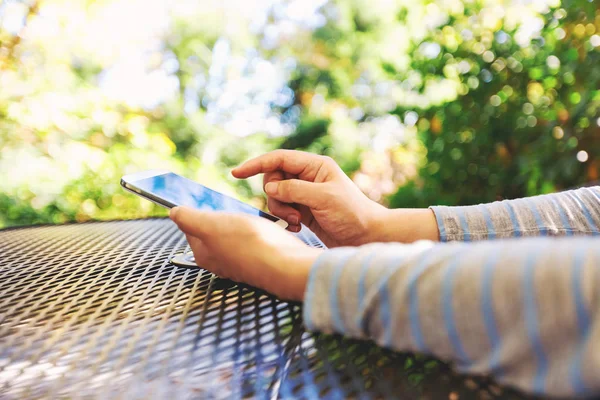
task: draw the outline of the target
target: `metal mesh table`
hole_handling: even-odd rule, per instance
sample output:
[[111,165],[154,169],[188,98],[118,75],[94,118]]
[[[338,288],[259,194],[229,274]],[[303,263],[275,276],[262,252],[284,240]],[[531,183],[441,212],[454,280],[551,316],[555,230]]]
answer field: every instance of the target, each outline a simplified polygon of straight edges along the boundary
[[300,304],[279,301],[263,292],[219,278],[198,268],[181,268],[168,261],[186,248],[185,238],[168,219],[146,220],[25,228],[0,231],[0,399],[38,398],[314,398],[429,398],[521,398],[518,393],[501,388],[488,380],[457,376],[446,364],[427,358],[384,350],[370,343],[305,332]]

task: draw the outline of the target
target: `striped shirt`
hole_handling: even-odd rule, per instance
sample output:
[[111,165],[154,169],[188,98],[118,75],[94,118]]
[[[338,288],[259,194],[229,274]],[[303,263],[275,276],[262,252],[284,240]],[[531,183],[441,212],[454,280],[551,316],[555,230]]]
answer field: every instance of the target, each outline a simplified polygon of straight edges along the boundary
[[419,242],[413,244],[381,243],[327,250],[316,261],[311,271],[305,295],[304,320],[309,329],[367,339],[396,350],[426,353],[450,362],[461,372],[492,375],[498,382],[538,394],[558,396],[587,396],[600,394],[600,238],[596,238],[600,233],[600,186],[554,194],[466,207],[432,207],[439,228],[441,243]]

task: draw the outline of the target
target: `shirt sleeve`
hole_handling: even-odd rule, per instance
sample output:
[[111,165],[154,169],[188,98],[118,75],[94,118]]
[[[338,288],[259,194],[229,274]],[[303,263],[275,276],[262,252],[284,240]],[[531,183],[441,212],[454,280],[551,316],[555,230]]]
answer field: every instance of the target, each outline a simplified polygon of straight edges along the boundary
[[440,234],[440,241],[472,241],[490,239],[532,236],[555,236],[600,235],[600,186],[557,193],[471,206],[455,207],[435,206],[431,208],[435,214]]
[[600,281],[600,240],[587,237],[571,238],[532,238],[466,243],[373,244],[355,248],[342,248],[325,251],[317,260],[311,271],[305,295],[304,320],[309,329],[373,340],[380,345],[397,350],[425,353],[450,362],[461,372],[491,375],[500,383],[511,385],[536,394],[569,397],[600,393]]

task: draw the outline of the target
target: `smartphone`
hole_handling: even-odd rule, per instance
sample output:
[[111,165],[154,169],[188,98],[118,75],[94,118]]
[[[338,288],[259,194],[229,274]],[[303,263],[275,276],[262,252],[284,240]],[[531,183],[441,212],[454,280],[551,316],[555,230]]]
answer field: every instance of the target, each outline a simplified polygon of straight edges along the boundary
[[166,170],[151,170],[123,176],[121,180],[122,187],[129,191],[166,208],[172,208],[178,206],[187,206],[202,210],[236,212],[259,216],[267,219],[286,229],[288,225],[284,220],[262,211],[245,203],[204,186],[198,183]]

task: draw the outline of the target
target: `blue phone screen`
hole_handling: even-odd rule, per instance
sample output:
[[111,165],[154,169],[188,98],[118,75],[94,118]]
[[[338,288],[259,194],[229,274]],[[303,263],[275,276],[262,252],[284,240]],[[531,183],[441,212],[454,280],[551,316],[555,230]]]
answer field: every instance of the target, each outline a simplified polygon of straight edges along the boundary
[[203,210],[216,211],[239,212],[249,214],[266,218],[272,221],[278,221],[279,219],[258,209],[231,197],[222,194],[199,184],[193,181],[173,173],[166,173],[168,174],[158,175],[153,177],[135,181],[134,185],[140,189],[156,197],[160,198],[178,206],[187,206]]

